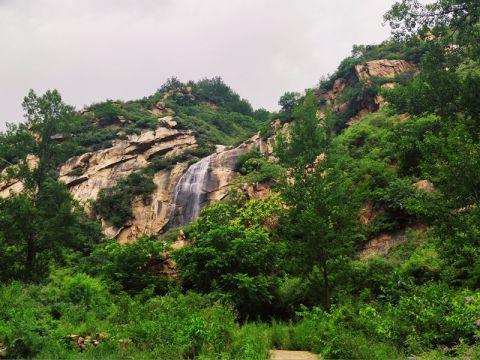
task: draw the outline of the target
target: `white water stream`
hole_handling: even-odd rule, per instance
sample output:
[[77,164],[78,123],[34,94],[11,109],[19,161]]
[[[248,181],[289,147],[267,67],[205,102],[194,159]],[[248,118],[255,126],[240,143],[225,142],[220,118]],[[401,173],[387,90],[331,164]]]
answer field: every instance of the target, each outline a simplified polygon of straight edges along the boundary
[[211,157],[210,155],[191,165],[185,173],[181,177],[174,190],[174,196],[170,212],[170,227],[184,226],[195,220],[198,216],[201,209],[206,199],[206,187],[208,179],[208,173]]

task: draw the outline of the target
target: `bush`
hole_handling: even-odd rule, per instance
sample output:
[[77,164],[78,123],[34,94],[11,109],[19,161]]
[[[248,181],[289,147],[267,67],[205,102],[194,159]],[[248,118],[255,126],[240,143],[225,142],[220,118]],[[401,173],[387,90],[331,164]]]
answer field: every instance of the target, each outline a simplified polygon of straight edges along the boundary
[[238,360],[259,360],[268,358],[268,351],[271,347],[269,336],[269,328],[267,324],[261,323],[246,323],[242,326],[236,328],[236,329],[231,347],[226,355],[226,358]]
[[124,305],[129,307],[126,313],[118,313],[123,324],[119,330],[119,336],[131,340],[135,349],[148,353],[150,357],[163,359],[170,358],[192,358],[202,354],[211,358],[215,358],[229,346],[234,328],[234,317],[230,309],[217,303],[213,303],[206,298],[196,294],[176,295],[162,297],[149,300],[144,304],[132,301]]
[[411,294],[401,296],[397,304],[388,306],[388,312],[396,321],[393,333],[396,341],[413,351],[417,351],[441,345],[454,346],[463,342],[473,344],[478,334],[478,329],[475,322],[480,312],[480,294],[466,290],[457,291],[451,290],[446,284],[436,284],[432,283],[419,287]]
[[99,245],[89,257],[83,261],[81,268],[92,275],[99,276],[104,279],[109,284],[113,291],[123,291],[133,294],[149,293],[158,294],[162,294],[166,293],[170,286],[174,284],[174,280],[168,277],[166,265],[166,252],[168,248],[166,244],[153,238],[143,237],[132,243],[120,244],[114,239],[105,239],[103,243]]
[[[196,294],[183,295],[173,294],[148,300],[126,296],[113,296],[108,293],[101,281],[83,274],[70,275],[64,272],[58,272],[51,278],[51,282],[44,287],[27,285],[16,283],[0,286],[0,338],[1,346],[6,348],[8,358],[77,358],[81,357],[102,358],[120,358],[124,357],[143,358],[216,358],[231,352],[236,329],[234,313],[226,306],[213,302],[206,297]],[[75,334],[85,339],[100,339],[97,346],[90,342],[82,350],[70,336]],[[236,347],[240,349],[243,345],[236,341]]]
[[34,287],[29,287],[16,282],[9,285],[0,285],[0,340],[3,346],[7,348],[7,356],[10,358],[30,358],[38,354],[42,348],[50,341],[46,335],[50,332],[53,326],[53,320],[48,313],[47,308],[38,303],[29,293],[35,290]]

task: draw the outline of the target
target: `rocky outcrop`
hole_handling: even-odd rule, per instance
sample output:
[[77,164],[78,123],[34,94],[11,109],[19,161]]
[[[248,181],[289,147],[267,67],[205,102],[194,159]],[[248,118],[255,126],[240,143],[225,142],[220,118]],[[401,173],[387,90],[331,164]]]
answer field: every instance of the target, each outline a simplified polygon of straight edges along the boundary
[[[101,190],[115,186],[119,180],[148,166],[152,159],[159,157],[174,157],[197,146],[195,138],[191,132],[175,129],[176,123],[170,115],[159,120],[161,126],[154,131],[148,131],[138,135],[129,136],[126,140],[116,140],[110,148],[88,153],[69,159],[60,169],[59,180],[67,184],[73,197],[88,209],[89,200],[95,200]],[[134,200],[132,207],[132,219],[121,228],[116,228],[102,220],[103,231],[107,236],[116,237],[121,243],[133,241],[141,235],[156,235],[165,230],[172,218],[172,213],[175,207],[175,188],[189,167],[187,163],[176,163],[171,169],[164,169],[154,174],[153,181],[157,187],[146,202],[141,199]],[[256,136],[248,141],[233,149],[228,149],[223,146],[219,146],[216,152],[209,157],[209,163],[204,182],[201,187],[205,194],[200,207],[205,206],[224,197],[232,178],[236,176],[235,168],[238,156],[254,148],[259,148],[261,144],[265,148],[269,147]],[[181,208],[176,211],[181,214]]]
[[415,231],[421,234],[425,233],[426,229],[425,224],[419,222],[411,226],[397,231],[391,232],[387,232],[381,233],[369,240],[361,249],[359,253],[359,258],[365,259],[377,255],[384,255],[388,254],[391,249],[395,246],[402,243],[407,241],[408,237],[407,235],[409,231]]
[[402,73],[414,67],[413,63],[403,60],[387,60],[375,60],[366,62],[355,66],[355,71],[357,76],[359,80],[365,80],[372,77],[393,78],[397,75]]
[[59,180],[67,185],[74,198],[82,203],[86,204],[87,200],[96,199],[100,190],[115,186],[118,181],[132,173],[146,167],[151,159],[160,156],[174,156],[180,154],[187,149],[191,149],[197,146],[195,138],[191,132],[160,127],[154,131],[145,132],[139,135],[129,136],[127,140],[117,140],[110,148],[84,154],[70,159],[60,168]]
[[120,229],[112,227],[105,227],[106,234],[112,237],[116,237],[120,243],[135,241],[138,237],[145,235],[157,235],[165,228],[169,221],[171,209],[171,205],[174,195],[174,189],[180,178],[189,165],[185,163],[180,163],[174,166],[172,170],[163,170],[155,174],[153,180],[156,186],[156,190],[152,193],[149,201],[145,202],[141,199],[136,199],[132,205],[132,220]]
[[428,193],[430,193],[434,191],[435,189],[435,187],[433,183],[428,180],[422,180],[415,182],[413,185],[416,190],[424,191]]
[[[5,169],[0,173],[0,198],[5,198],[14,194],[21,193],[24,189],[24,184],[22,181],[9,176],[9,173],[14,173],[19,170],[19,165],[13,165]],[[33,155],[27,155],[26,160],[27,165],[30,170],[34,169],[38,163],[38,158]]]
[[258,148],[261,142],[257,135],[248,141],[233,149],[227,149],[223,146],[217,147],[217,152],[201,160],[189,168],[178,182],[173,195],[174,196],[170,219],[170,226],[180,226],[185,225],[194,220],[198,215],[200,209],[207,205],[224,198],[231,184],[231,180],[237,175],[236,169],[236,164],[239,156],[255,148]]
[[[115,140],[109,148],[85,153],[70,159],[63,164],[59,170],[59,180],[67,185],[70,192],[75,200],[85,207],[87,213],[91,213],[90,204],[92,200],[96,200],[101,190],[113,187],[122,179],[147,167],[152,160],[160,157],[173,158],[198,146],[193,132],[176,129],[177,123],[171,114],[159,119],[159,127],[155,130],[144,132],[138,135],[127,136],[125,140]],[[175,206],[175,188],[189,168],[189,162],[179,162],[173,166],[157,172],[152,176],[156,187],[148,201],[138,198],[132,202],[132,219],[120,228],[117,228],[100,218],[105,235],[117,238],[120,243],[133,241],[142,235],[156,235],[165,230],[172,218],[172,206]],[[199,209],[221,199],[226,195],[231,181],[237,174],[235,169],[238,157],[252,149],[257,148],[270,155],[273,150],[272,139],[263,140],[257,135],[235,148],[218,147],[216,152],[208,157],[208,165],[201,187],[203,195]],[[0,183],[0,197],[7,197],[24,189],[21,181],[6,180]],[[36,159],[28,157],[29,167],[36,166]],[[186,202],[192,202],[189,197]],[[183,212],[180,207],[177,212]],[[11,166],[10,171],[15,170]]]
[[[384,60],[372,60],[355,66],[353,72],[345,78],[340,78],[335,80],[330,90],[321,92],[317,94],[319,98],[324,104],[335,112],[341,113],[347,110],[351,105],[350,101],[345,101],[342,96],[347,88],[354,85],[360,81],[368,83],[371,78],[383,78],[392,79],[392,82],[387,82],[380,87],[390,89],[395,86],[394,79],[397,75],[401,74],[408,70],[415,68],[415,64],[404,60]],[[370,113],[377,111],[383,105],[385,101],[379,94],[366,97],[355,105],[354,114],[346,122],[347,126],[351,126],[357,123],[364,117]]]
[[393,233],[384,233],[380,234],[369,241],[359,254],[360,258],[364,259],[376,255],[386,255],[392,247],[407,240],[405,230],[404,230]]

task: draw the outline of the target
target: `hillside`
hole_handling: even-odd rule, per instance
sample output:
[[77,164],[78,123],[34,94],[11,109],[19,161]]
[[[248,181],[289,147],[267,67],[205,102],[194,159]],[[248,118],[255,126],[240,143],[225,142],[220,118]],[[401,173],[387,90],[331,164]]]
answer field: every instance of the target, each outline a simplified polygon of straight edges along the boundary
[[[253,136],[262,126],[266,126],[270,114],[264,110],[253,111],[249,103],[243,100],[218,78],[183,84],[172,78],[152,96],[140,100],[127,102],[111,101],[92,105],[74,116],[68,133],[53,134],[54,139],[64,149],[58,165],[58,180],[67,186],[74,199],[80,202],[91,216],[102,221],[105,235],[118,238],[120,242],[131,241],[143,235],[157,235],[165,229],[170,220],[183,224],[183,208],[189,211],[187,204],[175,205],[176,185],[189,166],[203,158],[210,156],[212,165],[202,180],[205,184],[196,202],[203,206],[223,197],[229,180],[234,176],[236,158],[250,148],[259,146],[259,138],[235,148],[231,147]],[[0,196],[5,196],[22,188],[21,180],[12,178],[0,186]],[[4,164],[13,163],[17,160],[6,148]],[[18,134],[9,139],[7,134],[5,142],[13,141]]]
[[480,87],[480,5],[475,1],[439,1],[426,6],[407,0],[393,6],[384,18],[392,27],[392,38],[378,45],[356,46],[333,74],[322,78],[316,86],[302,93],[286,92],[279,100],[280,112],[257,111],[218,78],[186,83],[171,79],[153,95],[136,101],[106,101],[78,111],[64,103],[56,90],[40,95],[30,92],[24,100],[27,122],[12,128],[0,137],[1,180],[0,185],[0,259],[4,265],[0,270],[0,358],[102,357],[140,358],[267,359],[272,349],[310,352],[334,359],[397,359],[480,358],[479,228],[480,220],[480,105],[477,92]]

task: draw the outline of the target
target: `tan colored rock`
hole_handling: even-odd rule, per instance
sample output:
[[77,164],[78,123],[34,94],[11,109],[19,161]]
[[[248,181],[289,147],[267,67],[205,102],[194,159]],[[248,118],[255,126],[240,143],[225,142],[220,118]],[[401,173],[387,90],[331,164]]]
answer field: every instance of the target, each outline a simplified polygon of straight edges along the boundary
[[372,221],[378,216],[378,213],[374,211],[374,202],[370,200],[369,200],[365,202],[360,211],[359,219],[360,221],[363,225],[367,225]]
[[386,255],[392,247],[407,240],[407,238],[404,231],[399,231],[393,234],[385,233],[381,234],[370,240],[366,245],[359,255],[363,259],[376,255]]
[[249,198],[252,199],[264,199],[271,195],[272,193],[272,189],[268,186],[264,184],[253,184],[248,186],[246,190]]
[[159,118],[159,122],[162,124],[166,125],[168,127],[173,128],[177,126],[177,122],[173,120],[173,116],[164,116],[166,117]]
[[342,78],[340,78],[335,80],[331,90],[326,92],[321,93],[317,96],[321,99],[325,101],[330,104],[331,104],[340,97],[347,86],[351,85],[351,83]]
[[351,118],[346,122],[347,126],[352,126],[356,124],[361,121],[364,117],[371,113],[371,111],[367,108],[363,108],[365,109],[360,110],[355,116]]
[[430,193],[434,191],[435,189],[435,187],[433,183],[432,183],[428,180],[421,180],[417,182],[412,185],[418,190],[424,191],[428,193]]
[[272,160],[274,160],[274,155],[273,157],[275,142],[278,135],[280,131],[284,137],[284,139],[288,139],[289,135],[289,131],[290,123],[281,124],[281,121],[277,119],[273,121],[271,125],[273,129],[273,135],[265,139],[261,139],[259,134],[252,137],[249,141],[255,143],[255,147],[259,150],[261,154],[266,155]]
[[[0,198],[5,198],[10,196],[14,194],[17,194],[23,191],[24,185],[22,181],[14,178],[9,178],[9,172],[14,172],[19,169],[18,165],[13,165],[1,171],[0,178]],[[27,155],[26,160],[27,165],[30,170],[34,169],[38,164],[38,157],[31,155]]]
[[133,218],[130,225],[123,228],[115,235],[119,242],[123,243],[135,241],[139,237],[143,235],[157,235],[164,229],[168,222],[171,210],[171,205],[174,195],[174,189],[178,181],[188,166],[184,163],[179,163],[171,171],[165,170],[156,173],[153,180],[157,187],[151,195],[151,199],[148,203],[144,203],[141,199],[136,199],[132,206],[132,212]]
[[356,65],[355,70],[357,75],[360,80],[364,80],[373,77],[379,77],[392,78],[399,74],[403,73],[405,71],[414,67],[413,63],[403,60],[372,60],[374,61],[369,61],[363,64]]
[[59,179],[69,186],[69,190],[75,199],[84,204],[91,199],[95,200],[100,190],[112,187],[121,179],[147,166],[150,159],[154,156],[173,156],[185,150],[196,146],[196,141],[192,133],[186,131],[182,131],[161,127],[156,130],[145,132],[139,135],[128,136],[128,140],[115,141],[112,147],[94,152],[84,154],[70,159],[61,167]]
[[210,168],[209,179],[207,183],[208,203],[212,203],[221,199],[226,195],[232,178],[238,175],[235,170],[236,163],[239,156],[246,153],[251,150],[258,147],[259,143],[259,139],[255,137],[255,141],[243,143],[236,148],[219,152],[213,155],[210,164]]
[[395,83],[389,83],[391,82],[383,84],[381,86],[382,89],[390,89],[388,90],[394,89],[396,85]]

